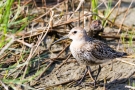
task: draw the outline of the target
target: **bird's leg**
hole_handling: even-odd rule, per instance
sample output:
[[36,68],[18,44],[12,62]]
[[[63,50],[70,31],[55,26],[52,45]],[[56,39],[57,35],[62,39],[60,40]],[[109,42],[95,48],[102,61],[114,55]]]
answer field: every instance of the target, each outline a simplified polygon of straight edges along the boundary
[[93,78],[91,68],[88,66],[87,65],[90,78],[94,81],[90,83],[95,85],[94,86],[94,88],[96,84],[96,80]]
[[90,78],[94,81],[96,80],[93,78],[91,68],[88,66],[87,66],[89,71],[88,71]]
[[110,71],[114,70],[113,69],[113,61],[111,59],[111,67]]
[[78,83],[74,86],[78,86],[80,83],[81,85],[81,83],[85,77],[87,72],[88,72],[88,67],[86,66],[84,74],[79,82],[76,82]]
[[99,64],[98,72],[95,78],[96,81],[101,70],[101,66]]

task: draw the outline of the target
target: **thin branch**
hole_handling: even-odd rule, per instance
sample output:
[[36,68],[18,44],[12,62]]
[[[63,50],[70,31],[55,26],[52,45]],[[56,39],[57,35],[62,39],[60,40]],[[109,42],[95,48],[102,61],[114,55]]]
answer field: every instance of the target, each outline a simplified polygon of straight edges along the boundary
[[1,85],[7,90],[9,90],[7,85],[6,85],[0,80]]
[[39,80],[40,78],[50,66],[50,64],[51,66],[53,62],[52,60],[46,68],[45,67],[42,73],[38,76],[36,80]]
[[127,85],[124,87],[127,88],[134,90],[135,88],[135,87]]
[[65,61],[57,68],[56,67],[55,72],[57,70],[63,65],[67,62],[71,55],[72,54],[69,54]]
[[8,42],[10,43],[8,43],[4,46],[0,52],[0,55],[2,55],[7,48],[13,43],[14,43],[15,39],[15,37],[13,36],[11,36],[11,40]]
[[128,13],[128,12],[132,5],[134,0],[132,0],[126,12],[127,13],[125,13],[120,26],[119,30],[117,34],[119,34],[120,30],[121,32],[122,26],[122,25]]
[[118,58],[115,59],[118,60],[124,63],[125,63],[135,66],[135,64],[130,62],[125,61],[125,60]]
[[16,39],[16,41],[21,43],[31,48],[33,47],[33,44],[29,44],[25,42],[22,40]]

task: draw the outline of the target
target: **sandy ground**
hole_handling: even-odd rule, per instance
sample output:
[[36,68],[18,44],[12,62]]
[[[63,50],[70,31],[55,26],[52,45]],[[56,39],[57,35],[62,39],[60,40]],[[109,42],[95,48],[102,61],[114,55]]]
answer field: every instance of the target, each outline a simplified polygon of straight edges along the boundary
[[[131,87],[129,86],[134,87],[135,83],[135,74],[134,76],[135,70],[135,60],[134,56],[129,56],[131,57],[126,57],[115,59],[111,62],[111,61],[106,63],[102,65],[101,64],[102,68],[97,80],[97,87],[95,88],[91,87],[89,83],[89,82],[93,82],[92,81],[88,74],[87,75],[85,79],[79,86],[74,87],[75,84],[77,80],[81,80],[80,79],[83,75],[84,70],[85,66],[83,66],[79,65],[73,57],[70,57],[66,63],[64,59],[64,61],[56,62],[53,65],[52,63],[52,68],[49,68],[47,74],[44,75],[40,80],[39,85],[38,85],[34,87],[42,90],[43,89],[47,89],[52,90],[50,89],[59,90],[132,90],[128,88]],[[133,55],[134,51],[134,44],[130,46],[127,43],[123,44],[118,44],[118,40],[113,41],[109,41],[109,39],[105,42],[107,43],[112,47],[118,50],[119,51],[123,51],[128,53],[129,55]],[[125,21],[124,24],[130,26],[134,25],[135,23],[135,18],[133,18],[135,14],[135,8],[132,8],[129,12],[128,16]],[[118,31],[118,29],[107,27],[104,30],[105,33],[116,32]],[[123,7],[121,7],[121,10],[125,10],[128,6],[131,3],[126,1],[123,4],[122,2]],[[116,22],[120,24],[123,18],[124,13],[123,12],[116,20]],[[93,73],[94,77],[97,71],[98,67],[98,66],[91,66]],[[57,45],[53,48],[60,49],[58,48],[63,48],[62,45]],[[55,57],[58,55],[54,53],[49,56],[51,57]],[[66,52],[60,57],[67,57],[67,53]],[[113,14],[117,14],[115,10]],[[64,63],[62,66],[60,65],[63,63]],[[113,15],[110,17],[113,18]],[[134,7],[134,2],[133,5]],[[58,67],[61,66],[60,68]],[[124,6],[125,4],[125,8]]]
[[[48,87],[53,86],[53,88],[48,88],[51,89],[57,89],[59,88],[69,90],[93,90],[91,89],[98,90],[130,90],[125,86],[133,86],[135,81],[134,75],[135,69],[134,62],[135,62],[134,58],[120,58],[116,60],[113,60],[113,64],[111,61],[106,63],[102,65],[101,64],[102,68],[98,78],[97,82],[99,86],[98,86],[95,88],[90,87],[89,82],[93,82],[92,81],[88,74],[84,81],[79,86],[75,87],[73,86],[76,84],[75,80],[77,80],[81,78],[83,74],[85,66],[81,66],[76,62],[72,62],[76,60],[74,59],[70,59],[63,65],[59,68],[58,68],[64,61],[60,63],[58,63],[52,64],[55,66],[53,70],[51,72],[51,68],[50,71],[51,73],[47,75],[40,80],[40,86],[36,88],[43,87]],[[91,66],[93,73],[94,76],[97,72],[98,66]],[[61,85],[62,83],[63,87],[60,87],[59,84]],[[121,60],[123,60],[129,63],[126,63]],[[53,85],[57,85],[59,86],[55,86]],[[133,65],[129,64],[132,63]]]

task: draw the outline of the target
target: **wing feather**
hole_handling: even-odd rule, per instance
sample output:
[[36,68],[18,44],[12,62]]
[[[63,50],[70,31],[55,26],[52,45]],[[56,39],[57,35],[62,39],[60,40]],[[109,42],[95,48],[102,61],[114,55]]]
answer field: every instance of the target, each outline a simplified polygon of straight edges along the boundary
[[116,53],[118,53],[113,49],[111,48],[106,44],[105,43],[98,40],[94,40],[94,41],[90,43],[92,43],[91,47],[92,45],[91,52],[91,53],[93,56],[94,57],[97,59],[101,60],[108,59],[112,59],[116,57]]

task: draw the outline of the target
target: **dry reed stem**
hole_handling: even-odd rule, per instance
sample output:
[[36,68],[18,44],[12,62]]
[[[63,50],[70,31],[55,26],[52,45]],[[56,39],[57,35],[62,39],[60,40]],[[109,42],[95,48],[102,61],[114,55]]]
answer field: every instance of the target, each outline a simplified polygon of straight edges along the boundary
[[[64,25],[67,25],[73,22],[74,22],[78,21],[78,17],[77,19],[73,19],[59,24],[53,26],[53,28]],[[32,32],[37,34],[35,34],[31,35],[31,36],[35,36],[40,34],[44,32],[46,32],[46,30],[37,30]],[[23,38],[27,38],[30,37],[30,35],[32,33],[28,32],[26,33],[21,34],[17,34],[15,35],[20,36],[24,35],[25,37]],[[123,29],[128,28],[126,29],[131,29],[135,30],[135,28],[126,26],[127,25],[123,25],[122,28]],[[107,20],[113,24],[115,25],[113,26],[119,27],[120,24],[118,24],[114,23],[106,18]],[[89,14],[87,13],[83,15],[86,16],[92,15],[93,14]],[[97,15],[98,17],[102,19],[101,17]],[[79,17],[82,18],[84,16]],[[53,29],[48,29],[50,30],[48,32],[51,30]],[[81,20],[81,19],[80,18],[80,20]],[[110,37],[111,37],[111,36],[110,35]]]
[[[125,36],[123,37],[119,35],[114,35],[116,36],[112,35],[108,35],[100,34],[102,35],[98,35],[101,36],[103,38],[111,38],[118,39],[123,38],[128,40],[132,37],[128,36]],[[135,40],[135,37],[133,37],[132,40]]]
[[[26,64],[22,67],[25,68],[23,75],[22,76],[22,81],[24,79],[27,71],[30,59],[31,59],[34,48],[35,47],[32,47],[29,55],[27,60],[25,62]],[[26,66],[27,67],[25,67],[25,66]]]
[[[57,56],[56,58],[52,60],[52,59],[47,60],[51,62],[49,64],[43,71],[40,75],[36,80],[37,80],[44,74],[47,69],[55,60],[56,59],[62,54],[69,45],[67,45]],[[50,61],[50,60],[51,60],[52,61]]]
[[[123,24],[122,27],[121,27],[123,31],[126,31],[128,29],[129,30],[131,29],[131,30],[135,30],[135,28],[134,27],[131,27]],[[107,21],[117,27],[120,28],[120,24],[117,23],[114,23],[111,21],[112,20],[106,19]],[[97,15],[100,19],[104,20],[102,17],[99,16],[99,15]],[[126,29],[126,30],[125,29]]]
[[65,2],[60,2],[62,3],[59,3],[48,10],[45,14],[41,15],[35,19],[30,22],[32,22],[37,20],[43,17],[48,14],[54,9],[58,6],[64,3]]
[[[105,19],[106,21],[108,19],[111,14],[117,6],[117,4],[118,6],[121,1],[122,0],[120,0],[119,0],[111,10],[108,15]],[[106,4],[106,6],[107,6],[107,5]]]
[[75,11],[74,10],[74,14],[73,12],[72,15],[67,19],[70,20],[71,20],[72,16],[73,17],[75,12],[76,12],[80,9],[82,5],[85,1],[86,0],[80,0],[80,1]]
[[27,60],[26,59],[27,64],[25,70],[22,77],[23,80],[26,74],[27,68],[28,70],[28,65],[30,60],[37,50],[38,47],[42,40],[44,39],[48,32],[50,27],[51,27],[50,22],[52,21],[54,13],[52,13],[52,15],[50,19],[48,27],[47,26],[44,30],[47,28],[47,30],[45,34],[43,36],[43,31],[40,37],[42,38],[40,40],[39,38],[35,46],[37,47],[34,48],[33,46],[31,49],[30,55],[29,56]]
[[[65,46],[63,50],[58,54],[56,58],[58,58],[65,50],[69,45]],[[52,59],[51,58],[51,60],[52,60]]]
[[135,90],[135,87],[127,85],[124,87],[132,90]]
[[62,62],[60,66],[59,66],[55,69],[56,71],[66,63],[72,54],[70,53],[66,59],[63,63]]
[[5,84],[0,80],[1,86],[2,86],[6,89],[4,90],[9,90],[7,85]]
[[37,80],[41,79],[40,78],[51,65],[52,65],[53,61],[50,61],[50,62],[46,68],[44,68],[43,72],[35,79]]
[[8,36],[10,38],[12,39],[8,42],[10,43],[8,43],[4,46],[0,52],[0,56],[3,54],[6,49],[8,49],[9,46],[13,43],[14,43],[15,39],[15,37],[11,35],[10,37]]
[[33,47],[33,43],[31,44],[29,44],[22,40],[16,39],[16,41],[22,43],[24,45],[29,46],[27,47],[32,48]]
[[116,60],[120,61],[127,64],[135,66],[135,64],[124,60],[120,58],[116,58]]
[[[44,39],[48,32],[50,27],[51,27],[50,23],[53,19],[54,12],[53,12],[49,22],[49,25],[42,31],[46,30],[47,27],[47,30],[45,34],[42,32],[40,37],[37,42],[35,46],[37,47],[35,48],[30,56],[27,60],[32,58],[32,57],[37,50],[38,47],[42,40]],[[43,36],[43,34],[44,34],[44,35]],[[41,38],[41,39],[40,40],[40,38]]]
[[128,13],[129,9],[130,9],[132,4],[133,4],[133,0],[132,0],[125,14],[124,15],[124,16],[121,23],[117,34],[119,34],[120,30],[121,31],[123,23]]
[[0,62],[1,62],[3,58],[7,56],[8,53],[3,54],[0,58]]
[[117,17],[118,17],[120,7],[121,3],[121,0],[120,3],[118,5],[118,9],[114,18],[114,22],[115,22]]

